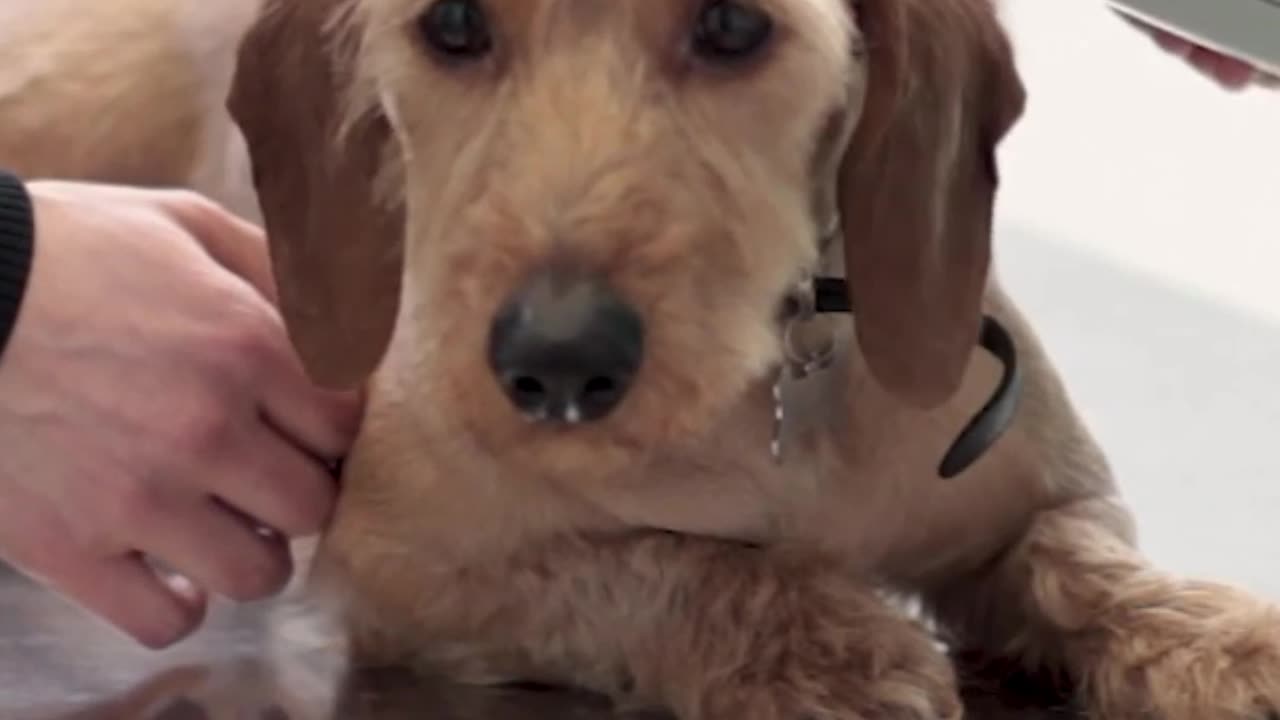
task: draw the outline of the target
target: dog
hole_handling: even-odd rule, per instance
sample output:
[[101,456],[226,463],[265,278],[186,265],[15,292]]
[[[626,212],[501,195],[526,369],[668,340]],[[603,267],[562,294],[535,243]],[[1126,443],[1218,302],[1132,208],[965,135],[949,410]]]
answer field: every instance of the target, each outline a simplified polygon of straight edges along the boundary
[[[1280,713],[1280,612],[1234,587],[1164,573],[1142,555],[1117,481],[1037,336],[991,268],[991,218],[999,183],[998,148],[1027,102],[1012,49],[989,0],[264,0],[239,44],[226,104],[250,157],[255,204],[269,235],[287,330],[316,383],[367,391],[366,420],[343,469],[341,502],[312,562],[307,593],[345,628],[344,646],[360,666],[396,665],[479,685],[528,680],[597,690],[626,707],[666,707],[685,720],[960,718],[956,671],[940,643],[1069,680],[1089,716],[1106,720],[1262,720]],[[919,618],[898,606],[904,597],[919,604]]]
[[60,178],[195,190],[249,221],[260,222],[243,140],[224,107],[239,40],[259,10],[259,0],[127,0],[117,3],[97,3],[80,0],[7,0],[0,4],[0,166],[30,178]]
[[[367,420],[345,467],[342,503],[318,550],[309,587],[343,618],[360,663],[405,665],[471,682],[536,681],[585,687],[631,705],[668,707],[687,720],[814,718],[960,718],[954,670],[926,627],[889,601],[914,597],[945,642],[1071,679],[1092,718],[1259,719],[1280,713],[1280,615],[1275,607],[1234,588],[1164,573],[1144,558],[1104,454],[1081,421],[1050,359],[989,266],[999,147],[1027,102],[1012,49],[990,0],[655,0],[603,3],[580,0],[275,0],[244,39],[228,105],[248,144],[290,334],[317,383],[369,390]],[[997,439],[955,478],[939,478],[938,460],[1008,377],[979,343],[985,317],[1008,332],[1020,370],[1017,406]],[[814,277],[844,275],[853,321],[794,311],[813,304]]]

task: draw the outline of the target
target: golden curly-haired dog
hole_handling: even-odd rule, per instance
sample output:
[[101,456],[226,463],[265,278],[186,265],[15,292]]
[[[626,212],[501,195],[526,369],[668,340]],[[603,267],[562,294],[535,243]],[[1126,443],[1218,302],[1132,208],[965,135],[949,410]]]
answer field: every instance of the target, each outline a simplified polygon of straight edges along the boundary
[[[1070,679],[1091,716],[1107,720],[1263,720],[1280,712],[1280,611],[1233,588],[1168,575],[1144,559],[1104,457],[1077,415],[1050,361],[989,268],[998,143],[1020,116],[1025,94],[991,0],[269,0],[243,41],[228,105],[247,142],[289,331],[318,382],[368,388],[367,422],[345,468],[340,508],[315,557],[310,590],[341,616],[360,664],[405,664],[471,682],[540,681],[597,689],[628,705],[670,706],[685,720],[956,718],[962,714],[953,667],[934,639]],[[898,608],[898,596],[918,599],[929,628]]]
[[241,135],[225,113],[225,100],[233,71],[237,42],[262,5],[261,0],[112,0],[0,0],[0,166],[25,176],[76,179],[154,186],[179,186],[194,189],[249,220],[260,222]]
[[[1071,676],[1097,718],[1260,719],[1280,709],[1280,612],[1234,589],[1164,575],[1144,561],[1106,466],[1032,333],[988,271],[998,145],[1025,101],[1010,48],[990,0],[365,0],[272,2],[244,42],[230,106],[248,140],[290,330],[316,379],[339,386],[369,381],[368,421],[347,466],[342,504],[317,556],[313,588],[337,600],[363,662],[401,662],[479,682],[519,679],[580,684],[636,703],[669,705],[685,718],[953,718],[961,713],[951,667],[929,633],[884,600],[885,591],[917,595],[947,641]],[[984,311],[1012,334],[1024,380],[1012,424],[986,454],[952,480],[939,478],[938,462],[1000,382],[1000,365],[977,346]],[[854,319],[794,316],[810,277],[846,271]],[[798,353],[832,354],[807,377],[776,379]]]

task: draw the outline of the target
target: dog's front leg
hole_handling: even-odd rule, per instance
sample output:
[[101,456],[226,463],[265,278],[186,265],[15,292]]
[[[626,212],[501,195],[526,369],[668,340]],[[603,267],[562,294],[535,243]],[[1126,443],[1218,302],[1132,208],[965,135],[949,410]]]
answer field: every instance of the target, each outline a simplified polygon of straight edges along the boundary
[[1101,720],[1261,720],[1280,717],[1280,610],[1231,587],[1177,578],[1155,568],[1134,548],[1130,515],[1116,500],[1097,497],[1038,514],[1023,537],[993,567],[935,594],[932,598],[941,620],[964,646],[1018,660],[1034,670],[1056,670],[1079,687],[1089,717]]
[[448,570],[425,570],[421,559],[399,568],[386,559],[342,567],[322,558],[321,571],[360,593],[352,596],[347,624],[354,631],[358,663],[395,642],[399,658],[425,671],[467,682],[533,681],[575,686],[608,693],[626,704],[667,707],[684,720],[938,720],[960,717],[961,709],[952,668],[931,637],[830,561],[668,534],[646,533],[623,537],[564,539],[528,547],[516,555]]

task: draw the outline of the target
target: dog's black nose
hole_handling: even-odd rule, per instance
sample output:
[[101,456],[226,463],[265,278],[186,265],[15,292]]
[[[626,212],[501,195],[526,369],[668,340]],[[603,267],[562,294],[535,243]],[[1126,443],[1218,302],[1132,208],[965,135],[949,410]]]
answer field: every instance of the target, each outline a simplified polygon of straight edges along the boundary
[[643,359],[644,323],[636,311],[602,283],[587,276],[547,270],[504,304],[492,324],[489,341],[489,362],[515,408],[535,420],[574,423],[599,420],[615,409],[624,397]]

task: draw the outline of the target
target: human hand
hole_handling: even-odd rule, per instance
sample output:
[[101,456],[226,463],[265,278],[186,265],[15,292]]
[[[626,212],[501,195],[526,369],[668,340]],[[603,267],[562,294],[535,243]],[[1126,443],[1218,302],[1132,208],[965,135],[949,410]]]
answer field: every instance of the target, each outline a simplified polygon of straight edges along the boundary
[[1149,35],[1161,49],[1180,58],[1223,87],[1229,89],[1242,89],[1256,85],[1275,85],[1278,79],[1264,73],[1250,64],[1206,48],[1182,36],[1154,27],[1134,18],[1123,15],[1131,24]]
[[1166,51],[1182,58],[1192,66],[1224,87],[1231,89],[1242,89],[1262,80],[1262,73],[1250,64],[1198,45],[1188,39],[1162,30],[1152,29],[1150,32],[1157,45]]
[[[193,194],[64,182],[31,182],[37,237],[27,293],[0,367],[0,557],[151,648],[175,644],[202,623],[209,593],[247,602],[276,593],[287,583],[292,569],[286,538],[317,533],[329,516],[337,489],[325,463],[344,455],[360,420],[360,398],[313,389],[293,351],[275,308],[266,244],[259,230]],[[182,577],[156,572],[146,560],[157,561]]]

